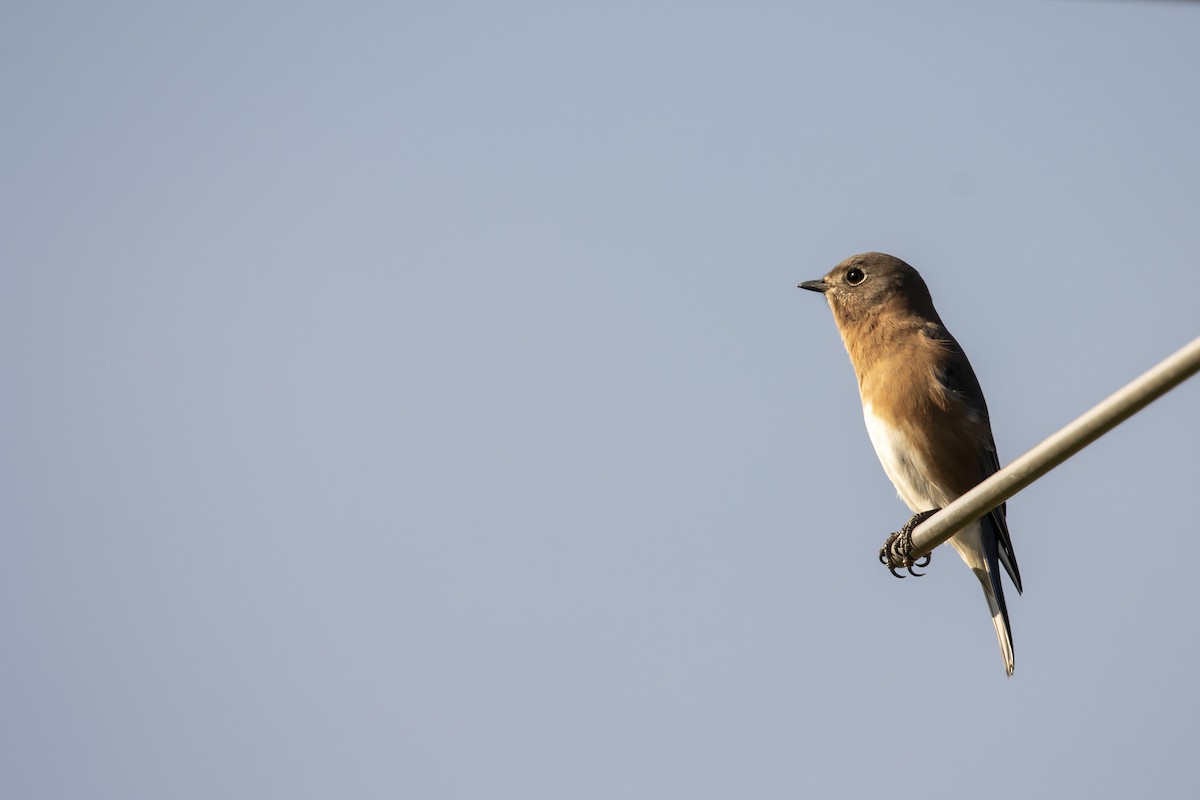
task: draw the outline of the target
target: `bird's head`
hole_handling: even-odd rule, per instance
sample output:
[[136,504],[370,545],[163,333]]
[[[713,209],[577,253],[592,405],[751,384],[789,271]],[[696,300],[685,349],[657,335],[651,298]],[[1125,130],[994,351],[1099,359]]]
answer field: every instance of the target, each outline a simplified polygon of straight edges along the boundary
[[862,322],[886,309],[913,312],[931,320],[938,320],[927,287],[918,272],[902,260],[884,253],[870,252],[850,257],[839,264],[822,278],[799,283],[798,287],[824,294],[839,325]]

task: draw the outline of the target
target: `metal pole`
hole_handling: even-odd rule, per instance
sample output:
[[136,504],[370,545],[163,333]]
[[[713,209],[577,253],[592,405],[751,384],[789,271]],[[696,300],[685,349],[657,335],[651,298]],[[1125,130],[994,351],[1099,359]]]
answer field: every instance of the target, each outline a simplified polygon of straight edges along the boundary
[[1008,465],[960,497],[917,527],[912,534],[912,559],[920,558],[950,538],[953,533],[1013,496],[1113,428],[1200,370],[1200,336]]

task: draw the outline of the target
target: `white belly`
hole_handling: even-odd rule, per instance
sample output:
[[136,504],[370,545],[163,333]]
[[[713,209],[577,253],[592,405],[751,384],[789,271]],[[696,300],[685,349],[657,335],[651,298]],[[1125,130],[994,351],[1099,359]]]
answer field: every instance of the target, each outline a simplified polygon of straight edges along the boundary
[[[912,511],[917,512],[944,507],[958,497],[950,495],[929,481],[918,452],[901,432],[874,415],[869,404],[864,404],[864,417],[868,433],[880,462],[901,498]],[[979,522],[974,522],[959,530],[949,541],[965,562],[973,569],[980,569],[985,565],[980,540],[981,532]]]
[[869,436],[882,466],[901,498],[913,512],[917,512],[946,506],[952,499],[926,478],[928,471],[921,462],[919,453],[907,440],[903,433],[874,415],[870,404],[863,404],[864,417]]

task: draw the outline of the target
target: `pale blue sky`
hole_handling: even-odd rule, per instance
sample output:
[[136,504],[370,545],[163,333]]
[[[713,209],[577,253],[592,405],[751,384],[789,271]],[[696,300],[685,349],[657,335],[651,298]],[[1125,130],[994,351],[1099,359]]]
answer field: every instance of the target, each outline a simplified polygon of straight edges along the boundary
[[1010,593],[1017,671],[1006,681],[976,578],[945,550],[922,581],[894,581],[874,558],[884,536],[908,517],[870,450],[848,361],[821,298],[794,288],[856,251],[888,250],[922,270],[946,323],[968,351],[988,397],[1002,459],[1010,460],[1200,332],[1199,3],[1073,1],[1026,3],[9,3],[0,15],[0,370],[0,487],[0,795],[15,798],[662,798],[1184,796],[1194,791],[1200,581],[1195,576],[1199,383],[1188,383],[1012,501],[1009,519],[1027,593]]

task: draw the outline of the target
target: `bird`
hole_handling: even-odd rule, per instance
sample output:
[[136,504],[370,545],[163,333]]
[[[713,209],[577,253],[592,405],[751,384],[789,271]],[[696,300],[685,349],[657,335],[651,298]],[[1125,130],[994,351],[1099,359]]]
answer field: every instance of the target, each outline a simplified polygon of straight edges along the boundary
[[[901,533],[909,534],[916,525],[963,494],[1000,468],[984,394],[964,350],[946,328],[936,311],[928,287],[916,269],[895,256],[870,251],[847,258],[820,279],[801,282],[798,287],[823,294],[830,308],[857,377],[866,429],[879,461],[899,496],[914,514]],[[1012,677],[1015,665],[1011,626],[999,569],[1002,564],[1018,594],[1023,591],[1003,504],[955,532],[948,541],[979,580],[991,615],[1007,676]]]

